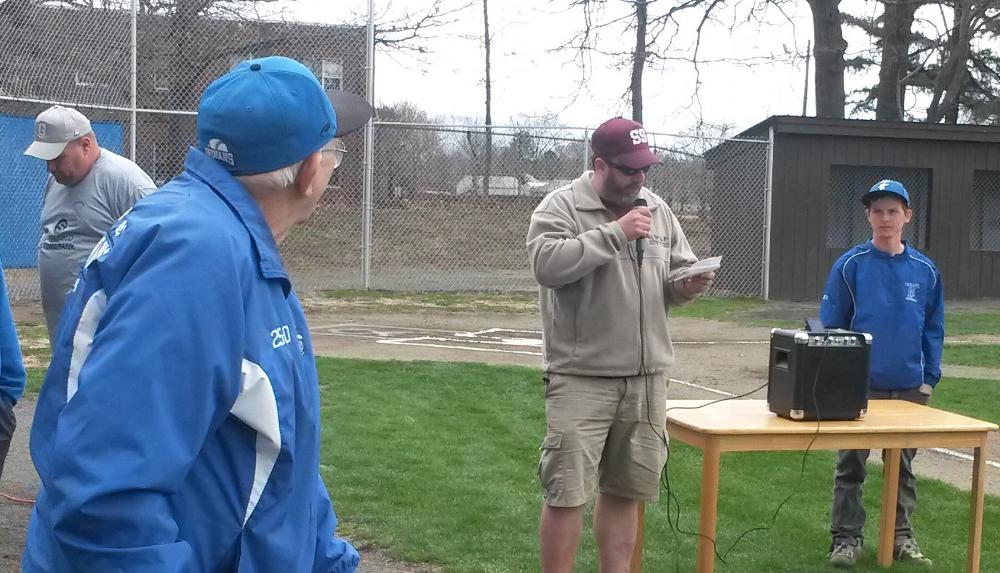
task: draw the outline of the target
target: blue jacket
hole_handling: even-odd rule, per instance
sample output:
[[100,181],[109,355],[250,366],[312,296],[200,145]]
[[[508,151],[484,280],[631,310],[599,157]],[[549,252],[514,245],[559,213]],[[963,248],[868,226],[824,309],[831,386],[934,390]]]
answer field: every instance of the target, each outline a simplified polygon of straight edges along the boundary
[[920,252],[906,245],[903,253],[894,256],[879,250],[869,241],[851,249],[840,257],[832,267],[821,302],[820,317],[825,327],[842,328],[873,334],[869,387],[876,390],[901,390],[918,388],[923,382],[935,387],[941,376],[940,364],[944,334],[944,295],[940,274],[933,262]]
[[0,398],[5,399],[11,404],[15,404],[22,394],[25,386],[26,376],[14,321],[9,303],[2,265],[0,265]]
[[31,455],[43,484],[30,520],[22,565],[25,572],[244,573],[354,572],[360,557],[349,543],[334,537],[336,518],[319,472],[320,410],[317,374],[308,327],[268,226],[255,202],[227,172],[200,151],[190,149],[185,172],[139,203],[112,227],[86,263],[64,309],[51,364],[38,400],[31,436]]

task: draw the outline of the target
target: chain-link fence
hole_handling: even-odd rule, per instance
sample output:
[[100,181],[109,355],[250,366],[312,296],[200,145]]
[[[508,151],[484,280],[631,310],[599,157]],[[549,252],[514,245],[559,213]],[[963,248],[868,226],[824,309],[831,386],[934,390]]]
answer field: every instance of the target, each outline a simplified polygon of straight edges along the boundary
[[[537,287],[527,267],[525,240],[531,211],[547,193],[569,184],[590,167],[588,130],[556,127],[512,127],[386,123],[374,123],[374,172],[371,199],[372,240],[369,287],[392,290],[517,290]],[[762,265],[766,182],[767,142],[755,141],[715,141],[651,133],[651,143],[664,162],[647,174],[647,186],[665,199],[678,217],[695,253],[701,257],[722,255],[726,261],[714,294],[762,295]],[[293,233],[284,247],[289,266],[296,269],[300,283],[316,288],[358,288],[362,262],[362,197],[360,188],[346,186],[331,193],[319,215]],[[711,166],[706,163],[703,151],[723,146],[727,151],[717,153]]]
[[[195,115],[200,95],[209,82],[245,58],[279,54],[306,62],[325,86],[368,95],[369,38],[366,26],[321,25],[251,18],[243,14],[194,12],[186,2],[142,2],[134,20],[126,2],[111,0],[85,2],[100,8],[70,8],[32,0],[0,0],[0,150],[13,167],[0,173],[0,186],[6,200],[0,208],[0,249],[13,299],[38,296],[34,266],[40,205],[46,173],[43,162],[20,155],[32,139],[32,118],[55,102],[76,107],[92,120],[102,146],[132,158],[160,185],[181,171],[187,147],[195,142]],[[527,266],[524,242],[530,213],[546,193],[567,184],[590,166],[588,130],[538,126],[504,127],[375,122],[370,153],[363,132],[347,137],[349,155],[312,220],[294,230],[282,245],[283,256],[300,289],[371,288],[405,290],[507,290],[536,288]],[[726,257],[715,293],[761,296],[767,159],[767,142],[711,141],[651,133],[652,142],[665,163],[648,174],[648,186],[665,198],[675,211],[697,255]],[[217,2],[230,8],[240,2]]]
[[986,251],[1000,251],[1000,171],[975,170],[974,174],[973,191],[973,201],[970,211],[970,245],[972,249]]

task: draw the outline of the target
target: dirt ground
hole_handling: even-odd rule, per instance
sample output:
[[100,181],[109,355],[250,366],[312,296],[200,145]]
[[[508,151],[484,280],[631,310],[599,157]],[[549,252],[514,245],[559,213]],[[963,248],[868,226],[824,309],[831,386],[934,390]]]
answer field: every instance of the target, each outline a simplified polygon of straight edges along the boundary
[[[338,309],[318,303],[307,306],[316,353],[325,356],[382,359],[464,361],[537,367],[540,363],[540,320],[535,313],[376,312]],[[679,318],[672,320],[676,359],[670,394],[672,398],[715,398],[749,392],[766,384],[769,328],[744,327],[722,322]],[[19,426],[0,487],[3,494],[31,498],[39,485],[27,452],[27,435],[34,404],[26,399],[17,406]],[[0,573],[17,572],[29,507],[0,498]],[[918,475],[940,479],[968,491],[971,485],[971,461],[946,453],[927,449],[916,458],[915,467]],[[372,547],[362,546],[364,573],[410,573],[433,570],[424,566],[396,562]],[[988,469],[987,493],[1000,496],[1000,472],[996,461],[1000,451],[1000,438],[993,434],[990,445],[993,463]],[[966,369],[945,374],[980,377],[1000,384],[1000,372],[984,369]],[[34,312],[31,308],[15,308],[18,320],[31,320]],[[764,389],[751,393],[750,398],[764,399]],[[794,317],[803,316],[803,309],[791,308]]]

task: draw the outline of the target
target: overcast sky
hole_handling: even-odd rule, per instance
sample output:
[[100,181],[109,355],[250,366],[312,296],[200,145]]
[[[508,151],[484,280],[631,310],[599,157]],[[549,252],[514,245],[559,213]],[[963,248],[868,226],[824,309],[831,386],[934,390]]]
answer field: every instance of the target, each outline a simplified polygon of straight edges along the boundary
[[[813,32],[807,3],[786,5],[786,17],[774,11],[763,25],[745,23],[732,29],[724,22],[710,23],[702,35],[699,97],[695,100],[696,70],[689,62],[674,62],[647,68],[644,79],[644,124],[652,130],[679,133],[690,129],[700,121],[734,126],[733,134],[772,115],[801,115],[806,78],[804,53]],[[606,57],[594,55],[588,80],[581,89],[581,72],[571,51],[559,51],[583,25],[582,12],[562,10],[567,2],[542,2],[527,0],[490,0],[492,46],[493,122],[498,125],[523,116],[556,116],[561,125],[594,126],[610,116],[631,113],[623,95],[628,83],[629,70]],[[460,14],[455,24],[433,33],[437,36],[427,43],[431,51],[422,60],[379,52],[376,62],[376,101],[379,105],[409,100],[435,117],[462,116],[483,120],[484,112],[482,10],[480,3]],[[295,19],[340,24],[367,12],[367,0],[298,0],[287,7]],[[634,35],[608,30],[600,41],[604,49],[621,49],[634,44]],[[415,10],[427,0],[395,0],[392,6],[394,15],[405,9]],[[861,38],[851,38],[850,53],[870,47]],[[751,56],[759,57],[758,65],[750,66],[733,61]],[[808,115],[815,111],[810,77]],[[685,29],[692,29],[697,21],[689,17]],[[678,42],[687,46],[693,36],[689,34]],[[624,7],[626,3],[611,1],[609,7]],[[385,6],[385,0],[377,0],[376,6]],[[448,0],[455,6],[463,0]],[[860,85],[860,77],[850,81]]]

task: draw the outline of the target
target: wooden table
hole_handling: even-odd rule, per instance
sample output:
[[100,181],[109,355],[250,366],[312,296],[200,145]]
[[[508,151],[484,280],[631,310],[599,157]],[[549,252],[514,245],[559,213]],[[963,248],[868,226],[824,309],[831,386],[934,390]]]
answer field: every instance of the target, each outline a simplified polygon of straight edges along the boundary
[[[734,400],[712,404],[700,409],[677,409],[705,404],[708,400],[667,400],[667,427],[670,438],[699,448],[703,453],[699,539],[696,572],[703,573],[713,572],[721,453],[739,451],[825,450],[848,449],[885,449],[885,461],[877,562],[885,568],[892,564],[900,455],[900,449],[938,447],[974,449],[967,565],[966,573],[979,573],[985,485],[987,434],[999,428],[994,424],[900,400],[870,400],[867,416],[859,421],[827,421],[818,423],[790,421],[772,414],[763,400]],[[640,506],[638,535],[631,568],[633,573],[641,571],[644,507]]]

